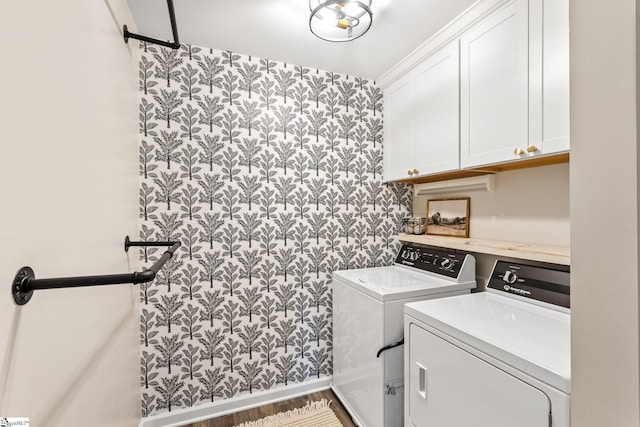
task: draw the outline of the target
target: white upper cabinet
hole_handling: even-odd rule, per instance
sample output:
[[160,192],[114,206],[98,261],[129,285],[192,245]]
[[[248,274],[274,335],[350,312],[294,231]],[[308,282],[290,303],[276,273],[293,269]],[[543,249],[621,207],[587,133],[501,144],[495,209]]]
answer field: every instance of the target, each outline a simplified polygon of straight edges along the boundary
[[412,177],[414,167],[414,120],[415,108],[413,82],[410,75],[406,75],[389,86],[384,93],[384,167],[383,176],[385,181],[407,179]]
[[[385,163],[384,176],[385,181],[419,178],[424,176],[494,165],[509,166],[504,164],[569,151],[569,0],[483,0],[475,4],[378,80],[384,92]],[[557,156],[559,162],[568,156]]]
[[526,148],[529,144],[529,117],[528,0],[516,0],[510,2],[465,32],[461,39],[461,167],[467,167],[495,163],[517,158],[515,151],[520,147]]
[[416,104],[415,149],[414,161],[420,164],[419,171],[421,175],[457,170],[460,166],[459,159],[459,70],[460,66],[459,41],[455,40],[426,59],[416,70],[415,77],[417,85],[416,91],[417,97]]
[[384,96],[385,156],[385,180],[409,179],[432,174],[455,170],[459,169],[459,41],[455,41],[435,52],[414,69],[397,80],[385,89]]

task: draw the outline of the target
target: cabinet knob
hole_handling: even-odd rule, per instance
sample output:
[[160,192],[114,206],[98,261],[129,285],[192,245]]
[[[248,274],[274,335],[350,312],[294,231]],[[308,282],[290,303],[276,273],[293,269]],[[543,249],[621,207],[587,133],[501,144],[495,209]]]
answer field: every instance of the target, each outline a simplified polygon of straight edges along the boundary
[[527,152],[532,153],[538,151],[538,149],[535,145],[531,145],[527,147]]
[[415,169],[411,172],[414,172],[412,173],[416,175],[419,174],[419,171],[416,169]]
[[409,176],[413,175],[413,171],[411,170],[409,170],[408,173]]
[[517,156],[521,156],[520,155],[524,154],[525,151],[524,150],[520,148],[517,148],[514,150],[514,154]]

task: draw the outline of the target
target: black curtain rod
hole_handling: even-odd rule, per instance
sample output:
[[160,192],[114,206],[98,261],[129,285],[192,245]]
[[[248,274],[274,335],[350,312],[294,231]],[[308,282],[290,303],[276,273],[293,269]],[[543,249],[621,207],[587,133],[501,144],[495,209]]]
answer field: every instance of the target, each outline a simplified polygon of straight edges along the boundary
[[127,25],[123,26],[124,41],[128,44],[128,39],[131,38],[151,43],[160,45],[174,49],[179,49],[180,47],[173,3],[173,0],[167,0],[167,4],[170,20],[174,42],[169,42],[133,33],[129,32]]
[[23,305],[29,302],[35,290],[107,285],[132,283],[135,284],[148,282],[153,280],[158,272],[169,259],[171,259],[177,249],[181,246],[181,242],[161,241],[150,242],[136,241],[130,241],[128,236],[125,237],[125,253],[132,246],[166,246],[170,248],[150,267],[140,272],[121,274],[88,276],[53,278],[47,279],[36,279],[33,270],[27,266],[20,269],[17,273],[12,283],[12,293],[14,301],[17,305]]

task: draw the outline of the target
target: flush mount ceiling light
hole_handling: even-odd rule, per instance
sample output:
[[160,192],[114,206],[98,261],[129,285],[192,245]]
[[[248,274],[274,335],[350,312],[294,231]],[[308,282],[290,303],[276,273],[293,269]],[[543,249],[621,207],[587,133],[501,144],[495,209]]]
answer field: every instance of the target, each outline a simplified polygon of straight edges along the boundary
[[354,40],[366,33],[372,24],[371,0],[309,0],[309,5],[311,12],[309,23],[311,32],[320,38],[328,41],[341,42]]

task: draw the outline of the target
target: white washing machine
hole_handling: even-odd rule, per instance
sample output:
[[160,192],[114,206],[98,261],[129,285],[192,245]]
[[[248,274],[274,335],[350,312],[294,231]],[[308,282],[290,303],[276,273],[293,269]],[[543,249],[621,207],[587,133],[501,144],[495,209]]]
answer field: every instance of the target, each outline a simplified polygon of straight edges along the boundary
[[340,271],[333,272],[333,377],[332,388],[352,417],[355,423],[362,427],[398,427],[403,425],[403,305],[409,302],[467,294],[475,287],[475,258],[469,255],[413,246],[405,244],[401,248],[394,266]]
[[463,426],[488,427],[570,427],[570,396],[571,390],[570,355],[569,269],[552,269],[501,261],[495,264],[485,292],[437,300],[411,303],[405,306],[405,374],[407,385],[405,392],[405,427],[458,427]]

